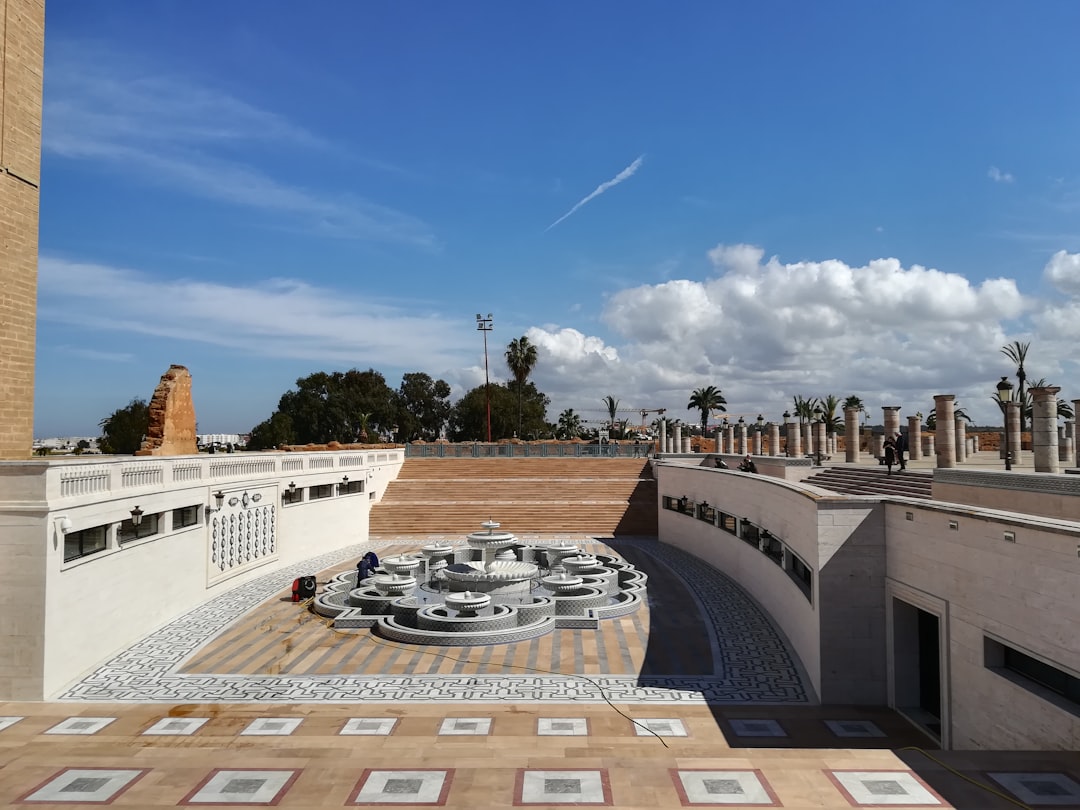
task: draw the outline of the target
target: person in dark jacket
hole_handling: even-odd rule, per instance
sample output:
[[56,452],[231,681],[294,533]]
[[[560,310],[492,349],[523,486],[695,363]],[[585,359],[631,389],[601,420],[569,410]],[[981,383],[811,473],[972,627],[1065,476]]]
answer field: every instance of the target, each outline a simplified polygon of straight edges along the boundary
[[908,449],[908,438],[903,434],[898,432],[895,437],[896,459],[899,466],[899,470],[902,471],[906,469],[906,465],[905,454]]
[[748,453],[740,464],[738,468],[741,471],[751,473],[757,473],[756,465]]
[[892,437],[887,437],[884,442],[883,449],[884,462],[888,469],[888,475],[892,475],[892,466],[897,463],[897,457],[895,441]]

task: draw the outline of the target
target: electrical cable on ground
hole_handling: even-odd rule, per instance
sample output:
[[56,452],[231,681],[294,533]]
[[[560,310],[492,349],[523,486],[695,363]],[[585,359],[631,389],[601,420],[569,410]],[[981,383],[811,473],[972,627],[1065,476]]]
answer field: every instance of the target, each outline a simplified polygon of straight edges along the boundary
[[967,782],[988,792],[1025,810],[1034,810],[1030,806],[992,787],[972,778],[953,768],[920,747],[914,746],[908,746],[896,750],[899,751],[914,751],[926,757],[951,773]]

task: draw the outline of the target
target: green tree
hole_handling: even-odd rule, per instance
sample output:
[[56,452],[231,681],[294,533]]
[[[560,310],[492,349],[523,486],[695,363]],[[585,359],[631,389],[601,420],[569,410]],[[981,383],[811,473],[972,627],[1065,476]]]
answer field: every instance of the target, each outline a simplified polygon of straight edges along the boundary
[[133,454],[141,447],[141,443],[149,428],[149,409],[146,401],[140,398],[135,398],[125,407],[117,410],[99,422],[102,434],[99,440],[99,447],[104,454]]
[[418,439],[433,440],[438,438],[451,412],[451,406],[449,399],[451,392],[450,385],[442,379],[436,380],[426,373],[414,372],[405,374],[395,397],[397,433],[396,440],[404,442],[414,441]]
[[794,412],[800,423],[808,423],[814,421],[814,410],[821,405],[817,398],[811,397],[806,398],[796,394],[793,398]]
[[524,385],[537,363],[537,349],[529,340],[527,336],[523,336],[511,340],[505,352],[505,360],[515,382],[518,402],[518,435],[523,437],[522,414],[522,397]]
[[361,432],[361,414],[370,414],[370,421],[376,428],[384,430],[393,426],[396,413],[393,392],[388,386],[382,374],[372,369],[364,371],[353,369],[346,372],[319,372],[297,380],[297,389],[286,392],[279,401],[278,411],[290,417],[295,444],[339,442],[348,443],[359,440]]
[[712,411],[726,412],[726,400],[723,396],[721,390],[714,386],[710,385],[694,390],[691,395],[687,407],[691,410],[699,410],[701,414],[701,436],[705,435],[707,431],[707,424],[709,416]]
[[[486,436],[486,415],[485,386],[481,385],[467,392],[452,408],[449,419],[449,434],[452,441],[483,441]],[[509,438],[515,433],[517,401],[513,383],[504,385],[490,384],[492,440]],[[522,428],[527,436],[531,432],[541,433],[549,430],[545,411],[550,402],[549,398],[537,389],[533,383],[528,382],[521,386],[523,419]]]
[[559,415],[557,429],[558,438],[563,439],[571,439],[579,437],[582,433],[583,425],[581,417],[571,408],[565,410]]
[[837,414],[840,407],[840,399],[834,395],[830,394],[825,399],[820,401],[820,406],[823,412],[826,428],[827,435],[834,435],[839,432],[842,433],[844,428],[843,417]]
[[286,414],[276,410],[269,418],[255,426],[251,431],[247,449],[256,450],[274,449],[281,446],[295,444],[295,436],[293,430],[291,418]]
[[[954,401],[954,418],[959,418],[971,423],[971,419],[964,409],[960,406],[959,401]],[[926,421],[927,430],[932,431],[936,431],[936,408],[930,411],[927,416]]]
[[[1017,401],[1023,403],[1025,399],[1025,389],[1026,373],[1024,365],[1030,346],[1030,342],[1022,342],[1017,340],[1001,348],[1002,353],[1017,366],[1016,376],[1019,382],[1019,389],[1017,393]],[[1027,419],[1023,408],[1021,408],[1020,421],[1020,431],[1024,432]]]

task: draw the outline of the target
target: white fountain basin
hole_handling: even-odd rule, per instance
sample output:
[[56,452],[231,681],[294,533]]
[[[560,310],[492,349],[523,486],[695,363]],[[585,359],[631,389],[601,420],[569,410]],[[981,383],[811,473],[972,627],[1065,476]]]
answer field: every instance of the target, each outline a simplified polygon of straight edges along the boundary
[[531,563],[512,561],[495,560],[484,567],[482,563],[475,562],[457,563],[444,569],[445,576],[449,580],[463,582],[505,582],[527,580],[536,576],[538,572],[537,566]]
[[491,596],[482,593],[467,592],[453,593],[449,594],[444,598],[444,602],[447,607],[461,612],[474,612],[489,606],[491,602]]
[[382,595],[390,596],[410,593],[415,589],[417,582],[415,577],[396,574],[381,574],[372,578],[372,583],[378,592]]
[[569,575],[565,573],[554,575],[542,578],[541,583],[550,590],[556,593],[561,593],[567,591],[574,590],[581,587],[584,580],[580,577]]

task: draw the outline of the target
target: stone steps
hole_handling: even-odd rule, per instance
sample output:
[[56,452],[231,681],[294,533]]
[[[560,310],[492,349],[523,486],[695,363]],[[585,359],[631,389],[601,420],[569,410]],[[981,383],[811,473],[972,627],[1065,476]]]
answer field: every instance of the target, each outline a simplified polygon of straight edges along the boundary
[[843,494],[864,495],[896,495],[924,499],[928,500],[932,498],[932,473],[909,470],[900,473],[895,469],[890,477],[886,468],[834,466],[826,468],[803,481],[806,483]]

